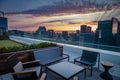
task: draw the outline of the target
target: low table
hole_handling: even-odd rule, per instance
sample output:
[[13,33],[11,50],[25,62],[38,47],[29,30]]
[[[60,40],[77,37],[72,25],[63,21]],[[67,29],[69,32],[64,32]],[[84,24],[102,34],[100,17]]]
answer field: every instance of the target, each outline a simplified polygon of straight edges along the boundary
[[47,67],[47,70],[51,71],[61,77],[66,80],[68,80],[72,78],[81,72],[84,71],[84,80],[86,79],[86,69],[85,68],[72,63],[63,61],[63,62],[58,63]]
[[105,61],[101,62],[101,63],[105,70],[105,71],[100,74],[100,77],[106,80],[113,80],[113,77],[110,75],[109,70],[111,68],[114,66],[112,63]]

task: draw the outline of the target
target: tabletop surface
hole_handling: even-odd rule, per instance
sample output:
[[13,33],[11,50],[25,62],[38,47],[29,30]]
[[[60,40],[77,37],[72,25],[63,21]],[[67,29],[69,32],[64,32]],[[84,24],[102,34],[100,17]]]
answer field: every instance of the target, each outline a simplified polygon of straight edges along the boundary
[[115,66],[113,64],[107,61],[102,61],[101,64],[108,66]]
[[79,66],[75,64],[68,62],[64,62],[66,61],[62,62],[49,66],[48,67],[49,69],[53,71],[67,79],[69,79],[69,78],[77,73],[79,73],[79,72],[84,70],[84,67]]

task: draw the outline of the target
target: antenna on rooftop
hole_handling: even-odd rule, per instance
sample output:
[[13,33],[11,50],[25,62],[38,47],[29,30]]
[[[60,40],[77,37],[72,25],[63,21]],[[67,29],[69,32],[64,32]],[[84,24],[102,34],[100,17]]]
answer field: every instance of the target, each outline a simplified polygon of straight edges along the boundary
[[0,11],[0,17],[4,17],[4,12],[2,11]]

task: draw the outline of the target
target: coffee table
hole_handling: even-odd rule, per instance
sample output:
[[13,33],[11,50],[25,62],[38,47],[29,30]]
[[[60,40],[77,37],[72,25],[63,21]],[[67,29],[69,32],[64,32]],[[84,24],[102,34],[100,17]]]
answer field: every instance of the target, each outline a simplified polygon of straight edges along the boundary
[[47,67],[47,71],[48,70],[56,74],[66,80],[68,80],[72,78],[81,72],[84,71],[84,80],[86,79],[86,69],[83,67],[77,65],[69,62],[63,61],[64,62],[60,62]]

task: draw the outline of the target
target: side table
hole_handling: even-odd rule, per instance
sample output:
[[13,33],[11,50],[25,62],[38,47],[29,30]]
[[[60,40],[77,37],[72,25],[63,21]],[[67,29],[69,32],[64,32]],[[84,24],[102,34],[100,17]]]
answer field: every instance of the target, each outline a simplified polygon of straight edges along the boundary
[[100,74],[100,77],[106,80],[113,80],[113,78],[111,74],[109,73],[109,69],[113,67],[114,65],[111,63],[106,61],[102,61],[104,62],[101,62],[101,64],[104,68],[105,71]]

